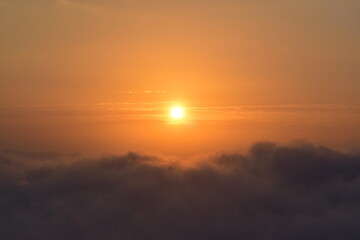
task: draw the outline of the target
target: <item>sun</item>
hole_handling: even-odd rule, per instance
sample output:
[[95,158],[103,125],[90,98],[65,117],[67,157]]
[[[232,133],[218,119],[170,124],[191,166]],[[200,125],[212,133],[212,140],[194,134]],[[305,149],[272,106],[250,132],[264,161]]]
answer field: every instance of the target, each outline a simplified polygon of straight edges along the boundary
[[183,118],[184,116],[184,111],[182,107],[176,106],[178,107],[172,107],[170,113],[171,117],[176,120],[179,120]]

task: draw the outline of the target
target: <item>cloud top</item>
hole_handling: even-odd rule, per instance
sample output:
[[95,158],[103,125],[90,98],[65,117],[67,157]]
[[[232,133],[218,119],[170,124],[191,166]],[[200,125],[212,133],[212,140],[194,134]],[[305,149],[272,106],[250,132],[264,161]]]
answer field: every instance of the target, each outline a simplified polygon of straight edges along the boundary
[[[66,162],[58,159],[62,156],[55,153],[58,164],[38,164],[36,156],[43,160],[47,155],[37,154],[24,155],[17,152],[5,152],[0,157],[0,229],[3,239],[183,239],[314,239],[359,239],[360,235],[358,224],[360,217],[360,156],[341,153],[327,148],[317,147],[307,143],[299,143],[283,146],[268,142],[254,144],[247,154],[222,154],[206,157],[197,163],[195,167],[184,167],[178,163],[162,158],[131,153],[121,156],[113,156],[96,159],[85,159],[75,162]],[[54,153],[47,156],[53,159]]]

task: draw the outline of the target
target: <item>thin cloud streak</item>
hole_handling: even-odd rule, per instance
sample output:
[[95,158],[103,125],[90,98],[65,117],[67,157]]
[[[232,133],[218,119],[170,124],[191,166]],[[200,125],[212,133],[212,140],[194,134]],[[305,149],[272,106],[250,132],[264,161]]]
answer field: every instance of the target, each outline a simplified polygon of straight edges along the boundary
[[[112,103],[106,102],[98,103],[93,105],[87,104],[71,106],[70,105],[42,106],[16,107],[6,107],[0,108],[0,117],[4,118],[26,116],[40,117],[44,116],[75,117],[93,117],[127,119],[141,119],[139,120],[154,119],[163,120],[168,113],[169,108],[176,103],[173,102],[159,101],[157,102],[124,102]],[[197,117],[203,120],[227,120],[264,114],[354,114],[355,117],[360,115],[360,105],[356,104],[309,104],[305,105],[301,104],[284,104],[280,105],[249,105],[227,106],[185,106],[186,112],[196,120]]]

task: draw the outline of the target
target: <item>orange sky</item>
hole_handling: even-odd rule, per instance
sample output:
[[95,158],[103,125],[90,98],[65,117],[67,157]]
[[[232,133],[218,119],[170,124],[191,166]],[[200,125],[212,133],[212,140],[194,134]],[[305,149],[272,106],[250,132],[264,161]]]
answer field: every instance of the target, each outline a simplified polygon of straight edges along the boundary
[[[360,63],[360,4],[353,0],[258,1],[204,0],[183,1],[107,0],[103,1],[53,0],[0,0],[0,129],[3,133],[0,139],[0,146],[33,149],[49,148],[70,151],[122,152],[128,150],[155,151],[176,154],[243,149],[255,140],[287,141],[305,139],[343,149],[355,148],[359,143]],[[168,109],[175,103],[183,104],[186,110],[186,124],[174,126],[168,124]]]

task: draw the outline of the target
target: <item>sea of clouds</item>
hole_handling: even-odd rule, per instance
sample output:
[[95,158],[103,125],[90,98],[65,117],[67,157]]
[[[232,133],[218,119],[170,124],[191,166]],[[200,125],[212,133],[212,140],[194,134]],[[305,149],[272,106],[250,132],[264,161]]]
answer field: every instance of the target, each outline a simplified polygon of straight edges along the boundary
[[267,142],[254,144],[246,154],[218,154],[204,157],[190,165],[183,165],[181,161],[132,153],[120,156],[109,156],[98,158],[87,158],[77,154],[62,154],[54,152],[31,152],[12,150],[3,150],[0,155],[0,231],[2,240],[83,239],[195,239],[274,239],[278,240],[285,239],[299,240],[360,239],[360,155],[341,153],[327,148],[314,146],[308,143],[293,143],[285,146]]

